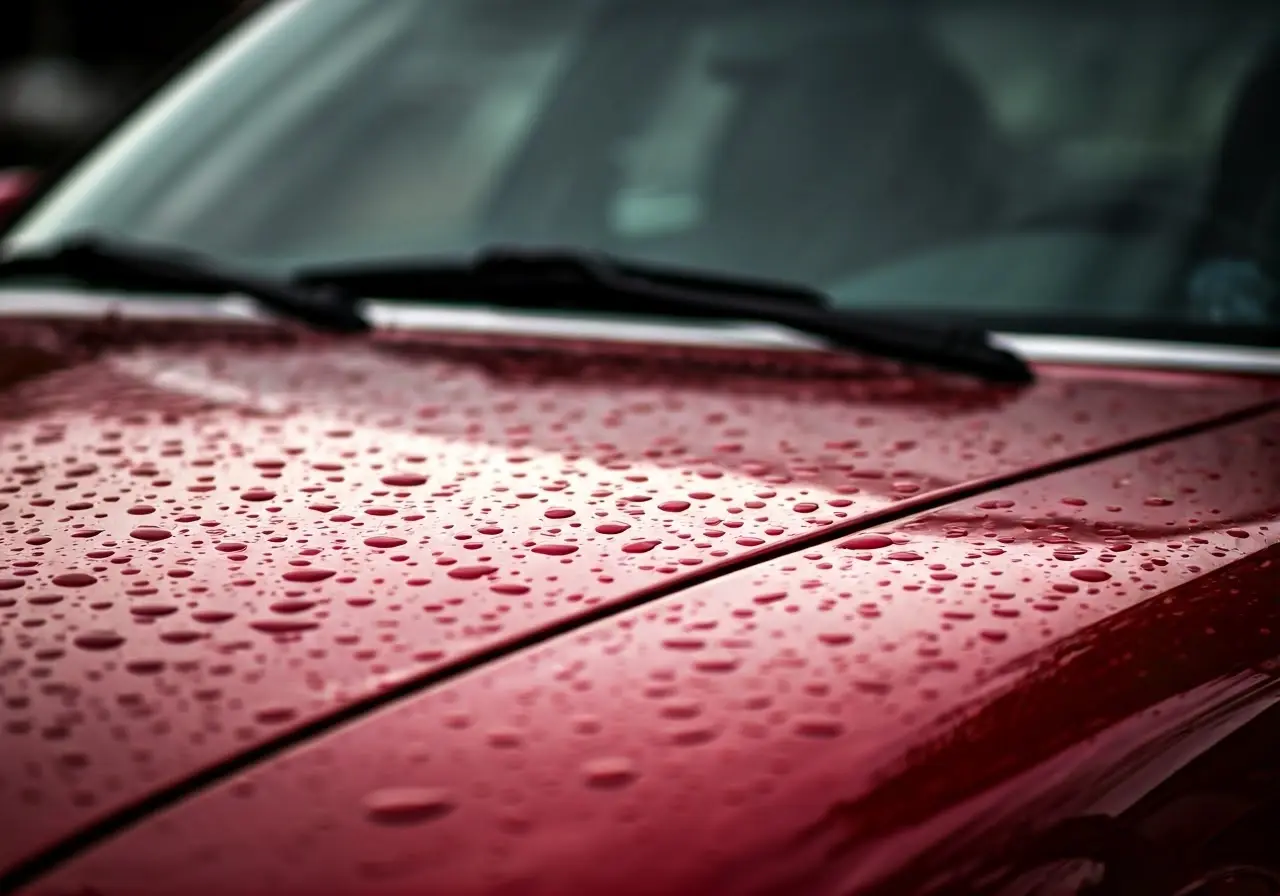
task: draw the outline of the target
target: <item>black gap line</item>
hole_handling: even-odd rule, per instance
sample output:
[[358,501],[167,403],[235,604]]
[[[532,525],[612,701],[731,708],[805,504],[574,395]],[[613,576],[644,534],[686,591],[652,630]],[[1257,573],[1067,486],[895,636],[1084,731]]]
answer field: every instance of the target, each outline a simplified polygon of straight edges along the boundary
[[637,592],[624,599],[585,612],[478,651],[457,662],[390,687],[299,726],[271,740],[253,746],[118,809],[35,854],[0,875],[0,893],[10,893],[28,885],[69,860],[133,826],[245,770],[442,683],[586,627],[688,589],[869,528],[877,527],[993,491],[1255,418],[1280,408],[1278,398],[1206,419],[1014,471],[939,490],[775,544],[754,553]]

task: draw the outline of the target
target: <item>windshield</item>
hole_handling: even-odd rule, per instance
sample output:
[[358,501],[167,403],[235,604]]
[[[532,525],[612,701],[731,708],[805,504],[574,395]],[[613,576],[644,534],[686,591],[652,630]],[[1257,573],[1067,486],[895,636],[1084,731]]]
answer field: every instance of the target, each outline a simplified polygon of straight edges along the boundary
[[843,307],[918,311],[980,320],[1016,317],[1024,329],[1071,333],[1107,321],[1182,325],[1189,337],[1209,339],[1215,327],[1249,327],[1268,344],[1280,333],[1280,3],[1263,0],[728,0],[282,0],[264,9],[148,103],[59,183],[8,233],[5,252],[42,248],[83,231],[175,244],[276,274],[322,264],[471,252],[492,243],[584,247],[631,258],[809,284]]

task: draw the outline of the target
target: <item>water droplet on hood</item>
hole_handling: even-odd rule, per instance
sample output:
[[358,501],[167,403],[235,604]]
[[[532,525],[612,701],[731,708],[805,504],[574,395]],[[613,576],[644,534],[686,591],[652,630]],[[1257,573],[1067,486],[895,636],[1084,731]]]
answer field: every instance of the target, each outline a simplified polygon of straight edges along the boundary
[[856,550],[874,550],[890,546],[894,544],[891,538],[883,535],[873,534],[866,534],[853,537],[838,544],[842,548]]
[[285,619],[265,619],[251,622],[250,627],[262,633],[281,635],[298,633],[319,627],[318,623],[305,620]]
[[795,725],[795,733],[801,736],[812,738],[832,738],[840,736],[844,730],[844,726],[838,719],[821,716],[810,716],[797,719]]
[[314,583],[322,581],[336,575],[336,571],[325,569],[308,567],[286,571],[282,577],[288,581],[298,583]]
[[423,485],[428,481],[426,476],[410,473],[398,473],[388,475],[381,478],[381,483],[394,487],[414,487]]
[[401,538],[390,536],[372,536],[364,539],[364,544],[370,547],[387,549],[401,546],[406,544],[406,540]]
[[98,580],[95,576],[85,573],[65,573],[54,576],[52,580],[53,584],[62,587],[72,587],[74,588],[85,587],[95,584]]
[[76,646],[84,650],[97,651],[109,650],[120,646],[125,642],[125,638],[117,633],[110,631],[101,630],[85,632],[76,636],[73,641]]
[[479,579],[489,575],[497,571],[496,567],[480,565],[475,566],[453,567],[448,570],[447,575],[451,578],[458,580],[469,581]]
[[533,553],[554,556],[562,556],[571,554],[577,552],[579,548],[575,545],[563,544],[545,544],[536,546],[531,549]]
[[591,787],[601,789],[617,789],[630,785],[638,778],[639,773],[634,763],[625,757],[603,757],[587,761],[583,764],[582,769],[586,784]]
[[385,825],[409,825],[422,823],[443,817],[456,808],[456,803],[450,792],[442,788],[405,786],[380,789],[367,794],[363,800],[366,817],[372,822]]
[[243,491],[240,495],[241,499],[245,501],[256,502],[263,502],[271,500],[277,496],[275,492],[261,488],[254,488]]
[[134,529],[130,533],[131,537],[141,540],[153,542],[167,539],[171,537],[172,533],[167,530],[156,527],[142,527]]

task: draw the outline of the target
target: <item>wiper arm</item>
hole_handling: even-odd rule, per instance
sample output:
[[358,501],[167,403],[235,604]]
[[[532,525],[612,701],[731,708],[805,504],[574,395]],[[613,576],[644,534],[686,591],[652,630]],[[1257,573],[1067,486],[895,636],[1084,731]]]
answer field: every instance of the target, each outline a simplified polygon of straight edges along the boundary
[[84,236],[62,243],[50,251],[15,256],[0,260],[0,280],[27,277],[68,277],[91,286],[124,289],[159,289],[206,294],[240,294],[248,297],[270,313],[326,332],[355,333],[370,329],[356,301],[331,286],[320,288],[248,273],[184,250],[136,244],[99,236]]
[[985,331],[973,328],[930,326],[832,309],[823,293],[806,287],[615,260],[608,256],[578,250],[495,248],[464,259],[387,261],[311,268],[299,272],[299,283],[335,286],[352,293],[383,298],[447,299],[510,307],[653,314],[702,318],[767,321],[820,337],[832,346],[896,361],[965,374],[1000,383],[1025,384],[1034,380],[1032,369],[1017,354],[993,344]]
[[0,259],[0,280],[30,276],[65,276],[96,286],[246,295],[272,313],[327,332],[352,333],[370,329],[354,295],[424,299],[434,297],[521,308],[548,308],[774,322],[819,337],[834,346],[902,362],[918,364],[1004,383],[1027,384],[1035,378],[1029,366],[1013,352],[993,345],[984,330],[958,327],[927,327],[915,322],[893,321],[830,308],[824,295],[808,287],[615,260],[607,256],[574,250],[496,248],[462,260],[387,262],[309,268],[288,281],[243,272],[185,250],[138,245],[97,236],[85,236],[62,244],[50,252]]

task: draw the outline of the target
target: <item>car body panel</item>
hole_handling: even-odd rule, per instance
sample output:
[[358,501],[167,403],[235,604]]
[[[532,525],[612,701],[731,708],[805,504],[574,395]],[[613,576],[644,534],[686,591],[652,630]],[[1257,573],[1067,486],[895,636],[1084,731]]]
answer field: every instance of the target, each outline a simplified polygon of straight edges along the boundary
[[[30,893],[453,894],[688,894],[992,892],[993,868],[1125,849],[1123,837],[1109,830],[1086,846],[1072,838],[1072,818],[1123,817],[1197,760],[1265,716],[1280,697],[1274,674],[1280,618],[1280,500],[1274,464],[1280,413],[1272,413],[974,496],[711,579],[455,678],[242,772],[74,858]],[[1178,854],[1167,847],[1152,869],[1178,871]]]
[[[20,875],[55,854],[64,839],[90,835],[196,776],[210,774],[429,681],[438,681],[586,622],[822,539],[1039,472],[1267,406],[1277,391],[1272,381],[1169,373],[1053,369],[1026,390],[997,389],[814,352],[751,351],[558,340],[464,339],[396,331],[357,342],[315,338],[270,327],[98,317],[2,321],[4,475],[0,484],[3,701],[0,867]],[[1130,506],[1136,524],[1163,525],[1165,510]],[[1205,459],[1207,473],[1227,469],[1220,457]]]

